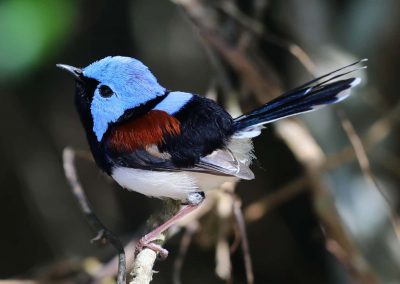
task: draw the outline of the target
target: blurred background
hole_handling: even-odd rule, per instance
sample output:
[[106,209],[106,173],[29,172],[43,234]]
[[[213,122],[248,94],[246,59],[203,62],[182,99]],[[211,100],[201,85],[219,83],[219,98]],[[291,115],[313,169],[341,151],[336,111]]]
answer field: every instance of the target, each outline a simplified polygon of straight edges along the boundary
[[[122,0],[118,1],[24,0],[2,0],[0,4],[0,154],[0,225],[0,279],[30,279],[50,283],[87,283],[93,275],[93,267],[100,268],[116,254],[112,248],[91,245],[89,241],[95,234],[86,222],[64,176],[62,164],[62,149],[67,146],[87,150],[86,140],[73,103],[74,83],[71,77],[55,68],[56,62],[82,67],[107,55],[123,55],[138,58],[150,67],[162,85],[172,90],[188,91],[215,98],[236,116],[307,80],[362,58],[368,58],[368,69],[357,72],[364,80],[349,99],[337,106],[271,125],[254,141],[258,160],[253,168],[257,177],[255,181],[239,183],[236,192],[241,201],[250,247],[255,283],[400,283],[400,249],[398,225],[400,170],[399,140],[400,104],[398,90],[400,59],[400,2],[396,0],[307,0],[303,1],[253,0]],[[220,241],[221,226],[213,216],[229,221],[223,230],[223,240],[231,246],[235,241],[235,220],[229,215],[223,218],[215,212],[222,197],[216,197],[214,208],[201,218],[199,228],[193,237],[178,278],[174,269],[183,232],[177,234],[165,245],[171,254],[166,261],[156,263],[154,283],[247,283],[242,251],[236,248],[225,265],[218,252],[224,251]],[[126,243],[143,232],[147,218],[162,207],[161,201],[123,190],[100,173],[90,161],[78,160],[78,168],[80,179],[98,217]]]

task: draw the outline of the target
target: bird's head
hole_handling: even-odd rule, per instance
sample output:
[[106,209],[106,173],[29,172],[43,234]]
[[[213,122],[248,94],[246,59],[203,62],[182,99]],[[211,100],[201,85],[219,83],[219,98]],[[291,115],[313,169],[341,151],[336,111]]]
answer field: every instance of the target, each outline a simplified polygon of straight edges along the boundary
[[92,129],[86,129],[93,132],[99,143],[108,129],[109,125],[120,121],[135,109],[164,95],[166,91],[157,81],[155,77],[145,65],[139,61],[130,57],[114,56],[109,56],[93,63],[82,69],[62,64],[58,64],[57,66],[71,73],[76,79],[77,84],[76,101],[79,111],[84,118],[93,120],[89,124]]

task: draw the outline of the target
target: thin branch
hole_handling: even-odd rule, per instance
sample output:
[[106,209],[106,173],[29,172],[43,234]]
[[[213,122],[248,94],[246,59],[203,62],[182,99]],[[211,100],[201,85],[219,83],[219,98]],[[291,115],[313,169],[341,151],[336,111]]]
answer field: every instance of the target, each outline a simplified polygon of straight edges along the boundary
[[230,64],[247,84],[250,89],[252,89],[259,99],[265,101],[267,97],[272,98],[277,96],[281,91],[279,87],[260,72],[243,52],[240,48],[230,45],[219,32],[215,23],[210,23],[209,19],[209,15],[206,10],[201,4],[201,1],[183,0],[174,0],[174,2],[182,7],[198,30],[201,37],[220,54],[222,58]]
[[356,284],[374,284],[379,283],[378,279],[374,274],[367,271],[363,274],[359,274],[360,267],[367,266],[367,265],[363,259],[359,258],[357,263],[358,267],[354,265],[351,261],[351,257],[349,256],[347,251],[341,247],[337,241],[329,238],[326,242],[326,247],[329,252],[336,257],[339,261],[347,270],[349,274]]
[[[94,284],[98,284],[103,283],[104,279],[107,278],[112,278],[116,276],[118,272],[118,263],[119,259],[118,255],[117,255],[107,262],[101,266],[93,273],[94,277],[93,282]],[[125,245],[124,250],[126,254],[126,263],[127,271],[131,271],[132,266],[133,268],[135,250],[137,243],[137,238],[134,238]]]
[[346,133],[355,152],[356,157],[362,171],[365,177],[370,184],[375,187],[382,197],[385,202],[392,225],[398,239],[400,239],[400,235],[398,233],[399,224],[397,215],[391,205],[389,198],[380,186],[376,179],[376,178],[371,169],[369,160],[367,156],[366,151],[364,147],[360,138],[356,132],[351,122],[343,111],[338,111],[342,126]]
[[[153,250],[149,248],[144,248],[135,257],[132,270],[130,274],[132,278],[129,283],[132,284],[148,284],[152,280],[153,274],[153,268],[155,261],[157,258],[157,253]],[[161,212],[150,217],[148,221],[149,227],[156,227],[172,217],[180,210],[181,201],[177,200],[171,200],[167,199],[163,201],[164,205]],[[167,232],[163,232],[152,242],[159,245],[163,245],[165,241]]]
[[250,284],[254,283],[254,277],[251,258],[250,253],[248,240],[247,235],[244,218],[241,209],[241,202],[239,199],[235,198],[233,205],[233,211],[235,219],[238,225],[239,231],[240,229],[241,239],[242,250],[245,266],[247,283]]
[[125,284],[126,280],[126,262],[124,248],[122,244],[118,238],[114,236],[112,232],[108,230],[102,222],[98,218],[93,211],[89,203],[81,185],[78,178],[75,165],[75,151],[68,147],[63,150],[63,163],[64,167],[65,175],[71,187],[72,191],[82,210],[88,222],[89,222],[93,229],[97,231],[97,235],[92,241],[104,243],[105,241],[109,241],[116,250],[118,254],[118,269],[117,284]]
[[194,233],[198,230],[199,226],[198,222],[194,222],[187,225],[181,240],[178,254],[173,265],[172,282],[175,284],[180,284],[182,283],[181,278],[181,273],[186,254],[191,243]]
[[224,1],[218,4],[218,8],[240,24],[243,27],[252,33],[266,41],[271,43],[289,52],[293,57],[297,59],[310,74],[314,76],[316,75],[316,67],[314,63],[310,57],[299,45],[292,43],[273,34],[267,32],[263,25],[255,19],[249,17],[238,9],[236,5],[229,1]]
[[245,220],[248,222],[253,222],[258,220],[264,216],[269,212],[281,204],[291,199],[295,196],[307,189],[308,181],[309,183],[307,176],[302,176],[286,184],[272,193],[266,195],[266,196],[259,199],[245,208],[244,213]]
[[218,277],[228,282],[232,280],[232,270],[231,255],[229,246],[228,237],[231,227],[231,217],[233,213],[234,194],[233,194],[235,187],[235,182],[226,182],[220,187],[221,191],[218,195],[216,206],[217,223],[215,223],[216,227],[216,247],[215,254],[216,264],[215,271]]
[[352,124],[343,110],[338,110],[337,112],[339,116],[342,126],[351,144],[356,156],[358,162],[362,171],[370,184],[377,188],[388,204],[389,204],[388,198],[379,186],[372,172],[368,158],[364,147],[360,138],[356,132]]
[[234,233],[234,239],[230,247],[230,253],[232,254],[236,252],[238,248],[241,243],[241,236],[240,229],[237,223],[238,222],[236,222],[233,227]]

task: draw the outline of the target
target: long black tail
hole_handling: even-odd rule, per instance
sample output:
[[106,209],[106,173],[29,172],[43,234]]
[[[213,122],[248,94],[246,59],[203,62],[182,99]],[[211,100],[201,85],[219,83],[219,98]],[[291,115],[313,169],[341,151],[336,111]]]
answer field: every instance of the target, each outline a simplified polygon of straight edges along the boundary
[[286,117],[314,110],[325,105],[337,103],[346,98],[350,93],[349,89],[361,82],[359,78],[352,78],[334,81],[335,80],[355,71],[366,68],[366,66],[352,67],[358,65],[367,61],[367,59],[363,59],[317,78],[310,81],[294,89],[289,91],[251,112],[243,115],[234,120],[236,131],[246,130],[246,128],[251,128],[255,126],[262,125]]

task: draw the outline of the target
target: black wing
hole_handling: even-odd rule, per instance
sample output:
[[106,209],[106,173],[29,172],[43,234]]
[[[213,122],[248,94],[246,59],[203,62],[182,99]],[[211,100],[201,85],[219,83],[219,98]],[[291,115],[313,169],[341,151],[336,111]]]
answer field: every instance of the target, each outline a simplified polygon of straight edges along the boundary
[[180,133],[175,135],[173,134],[165,134],[160,144],[150,144],[132,151],[117,151],[111,148],[106,145],[107,152],[109,157],[116,166],[144,169],[148,170],[171,171],[184,171],[201,172],[216,175],[220,175],[235,176],[246,179],[253,179],[253,174],[247,166],[237,160],[234,156],[226,147],[233,132],[233,119],[229,114],[213,101],[195,95],[181,110],[174,114],[174,117],[180,121]]

